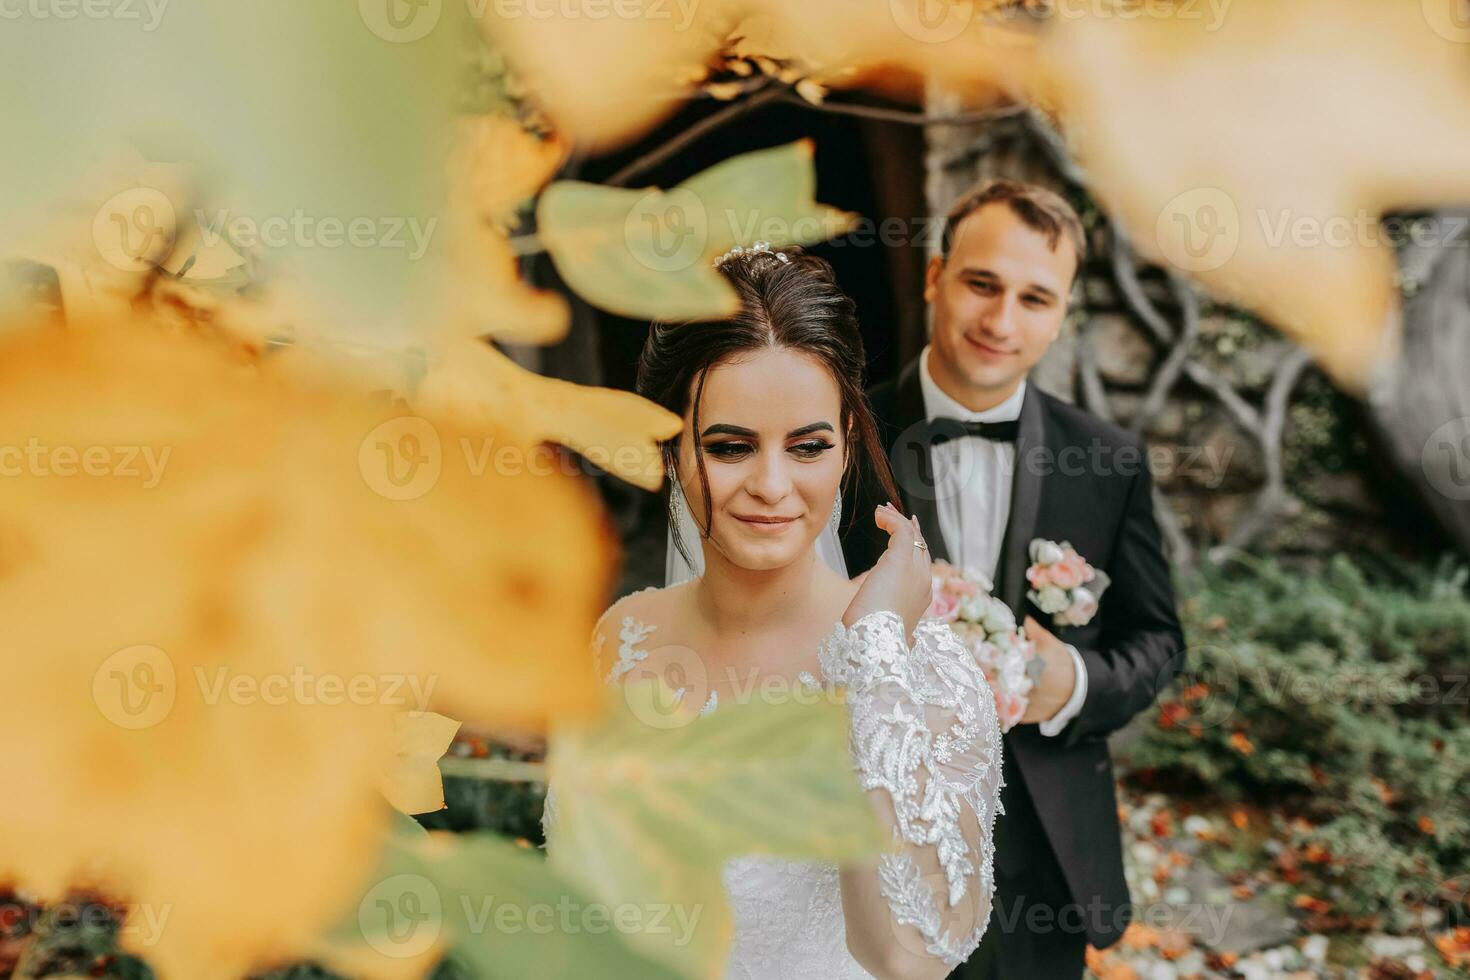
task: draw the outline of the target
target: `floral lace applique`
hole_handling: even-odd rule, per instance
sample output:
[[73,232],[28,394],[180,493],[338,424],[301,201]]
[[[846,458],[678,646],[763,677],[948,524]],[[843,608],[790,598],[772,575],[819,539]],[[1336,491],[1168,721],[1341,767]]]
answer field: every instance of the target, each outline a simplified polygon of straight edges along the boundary
[[[924,620],[915,631],[912,649],[905,643],[903,621],[892,611],[870,613],[848,630],[838,623],[818,652],[825,682],[846,687],[851,718],[849,745],[864,790],[882,788],[891,796],[895,816],[894,837],[912,847],[934,847],[946,880],[948,906],[955,906],[972,886],[980,890],[984,915],[968,936],[954,937],[945,930],[937,902],[910,853],[886,854],[880,861],[880,883],[896,921],[916,927],[925,939],[927,951],[953,967],[975,950],[987,924],[993,891],[992,832],[1001,788],[1000,733],[994,698],[979,666],[946,624]],[[976,816],[981,830],[978,853],[962,832],[961,819],[966,807]]]

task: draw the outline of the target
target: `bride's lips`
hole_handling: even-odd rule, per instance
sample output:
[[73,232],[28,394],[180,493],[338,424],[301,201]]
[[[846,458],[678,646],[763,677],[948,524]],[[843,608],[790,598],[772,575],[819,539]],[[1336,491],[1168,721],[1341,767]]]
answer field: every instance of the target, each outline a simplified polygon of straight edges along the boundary
[[763,533],[776,533],[796,523],[797,518],[764,517],[757,515],[733,515],[745,526],[755,531]]

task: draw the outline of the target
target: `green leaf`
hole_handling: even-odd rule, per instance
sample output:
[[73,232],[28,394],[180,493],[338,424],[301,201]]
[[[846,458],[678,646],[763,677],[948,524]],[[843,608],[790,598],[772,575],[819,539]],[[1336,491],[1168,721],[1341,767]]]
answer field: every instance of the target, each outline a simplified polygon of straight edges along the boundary
[[433,943],[449,948],[454,959],[476,977],[607,978],[611,980],[677,980],[678,974],[634,951],[625,940],[625,929],[655,926],[643,910],[619,910],[589,897],[586,891],[550,869],[542,856],[495,834],[426,834],[406,819],[385,852],[384,860],[350,917],[332,936],[336,948],[367,947],[388,960],[416,958]]
[[671,189],[630,190],[572,181],[555,182],[541,196],[537,210],[538,233],[564,279],[583,297],[601,307],[626,316],[666,320],[709,319],[731,315],[739,306],[734,292],[713,267],[713,258],[735,245],[767,240],[774,246],[815,243],[847,232],[854,216],[816,203],[811,141],[803,140],[731,158]]
[[691,941],[680,944],[667,935],[635,934],[630,938],[638,948],[692,976],[717,975],[726,955],[731,923],[720,874],[726,859],[753,854],[803,861],[838,863],[877,853],[885,844],[879,826],[851,768],[845,706],[824,698],[813,704],[756,702],[726,705],[705,718],[661,709],[671,700],[666,687],[639,683],[618,689],[603,720],[594,728],[557,733],[547,758],[559,816],[551,853],[552,864],[608,902],[668,906],[688,920],[698,917]]

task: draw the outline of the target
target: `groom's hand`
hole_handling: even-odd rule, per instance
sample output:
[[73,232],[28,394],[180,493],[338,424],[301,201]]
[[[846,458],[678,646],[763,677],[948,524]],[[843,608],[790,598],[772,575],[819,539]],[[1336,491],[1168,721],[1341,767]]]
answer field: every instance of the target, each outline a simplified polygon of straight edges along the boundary
[[1036,685],[1032,690],[1028,706],[1021,719],[1022,724],[1040,723],[1050,719],[1065,706],[1072,694],[1076,683],[1076,667],[1070,651],[1062,641],[1028,614],[1024,623],[1025,636],[1031,641],[1045,666]]

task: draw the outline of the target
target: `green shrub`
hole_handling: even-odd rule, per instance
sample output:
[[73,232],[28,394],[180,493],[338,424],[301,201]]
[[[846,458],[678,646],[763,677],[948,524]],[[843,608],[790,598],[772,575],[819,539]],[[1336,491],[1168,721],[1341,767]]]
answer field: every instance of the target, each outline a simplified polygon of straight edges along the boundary
[[1429,570],[1389,565],[1369,571],[1340,555],[1312,575],[1286,568],[1272,560],[1243,558],[1203,576],[1182,604],[1189,660],[1127,751],[1130,779],[1193,796],[1265,806],[1289,848],[1312,857],[1292,874],[1342,916],[1360,916],[1389,928],[1406,928],[1407,897],[1470,869],[1470,602],[1466,594],[1467,571],[1446,563]]

